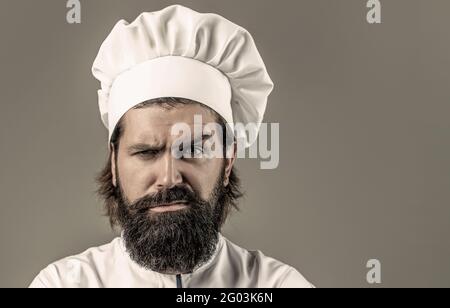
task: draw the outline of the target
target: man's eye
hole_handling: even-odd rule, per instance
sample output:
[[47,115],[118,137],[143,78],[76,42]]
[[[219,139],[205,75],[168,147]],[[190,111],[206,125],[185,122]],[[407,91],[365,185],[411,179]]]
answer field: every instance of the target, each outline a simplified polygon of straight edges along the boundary
[[193,158],[201,156],[203,153],[203,147],[200,145],[194,145],[192,146],[187,148],[184,152],[185,157]]
[[147,150],[145,151],[141,151],[134,154],[134,155],[144,157],[154,156],[155,154],[155,152],[153,151]]

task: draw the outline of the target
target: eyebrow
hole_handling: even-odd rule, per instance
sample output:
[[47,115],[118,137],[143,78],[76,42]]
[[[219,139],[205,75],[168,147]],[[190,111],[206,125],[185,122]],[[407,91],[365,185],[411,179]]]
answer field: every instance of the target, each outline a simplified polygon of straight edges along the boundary
[[[133,153],[141,152],[142,151],[146,151],[159,152],[164,150],[166,146],[162,145],[153,145],[145,143],[139,143],[131,145],[127,149],[128,153],[132,154]],[[190,141],[192,144],[196,144],[200,142],[200,140],[203,144],[204,142],[209,139],[214,135],[210,134],[201,134],[203,135],[197,137],[193,139],[191,137]]]
[[128,147],[127,151],[130,153],[145,151],[152,151],[156,152],[164,150],[165,146],[164,145],[160,146],[158,145],[154,145],[143,143],[138,143]]
[[211,138],[214,135],[210,134],[202,134],[202,135],[192,139],[191,137],[191,142],[194,144],[196,144],[200,142],[201,141],[203,143],[207,140]]

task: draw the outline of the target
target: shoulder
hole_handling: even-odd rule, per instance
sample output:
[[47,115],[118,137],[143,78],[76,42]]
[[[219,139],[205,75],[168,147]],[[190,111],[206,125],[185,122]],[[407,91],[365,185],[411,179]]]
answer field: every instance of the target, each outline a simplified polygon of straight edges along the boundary
[[267,256],[259,250],[248,250],[237,245],[225,238],[226,248],[226,252],[233,267],[249,276],[256,277],[258,286],[270,288],[274,287],[283,288],[315,288],[311,283],[307,281],[303,275],[293,267],[274,258]]
[[120,247],[120,238],[116,238],[111,242],[101,246],[91,248],[77,255],[70,256],[52,263],[42,270],[36,277],[30,285],[30,288],[52,288],[81,287],[85,286],[93,281],[100,283],[99,273],[105,272],[107,268],[110,268],[116,262]]

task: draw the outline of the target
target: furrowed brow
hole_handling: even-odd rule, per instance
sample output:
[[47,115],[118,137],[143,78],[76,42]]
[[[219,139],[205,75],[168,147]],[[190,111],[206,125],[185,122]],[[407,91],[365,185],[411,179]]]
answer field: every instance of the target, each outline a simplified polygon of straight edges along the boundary
[[196,144],[203,143],[207,140],[211,138],[214,135],[210,134],[203,134],[194,138],[187,138],[183,141],[185,141],[185,143]]
[[127,149],[128,153],[132,154],[133,153],[144,151],[152,151],[156,152],[163,151],[165,147],[165,146],[158,145],[154,145],[143,143],[139,143],[131,145]]

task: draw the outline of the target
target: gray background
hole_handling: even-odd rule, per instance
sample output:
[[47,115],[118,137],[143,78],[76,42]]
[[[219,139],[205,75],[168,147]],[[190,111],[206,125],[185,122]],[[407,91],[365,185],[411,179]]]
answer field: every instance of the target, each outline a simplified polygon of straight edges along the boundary
[[[450,0],[408,0],[382,1],[382,25],[369,25],[366,21],[366,0],[327,1],[323,0],[267,1],[255,0],[177,1],[199,11],[218,13],[248,29],[253,35],[276,86],[269,103],[265,122],[281,122],[281,155],[279,168],[275,170],[260,170],[258,160],[240,160],[238,164],[247,196],[241,203],[242,211],[232,216],[224,232],[232,241],[249,249],[257,249],[296,267],[317,287],[371,287],[366,281],[366,262],[374,257],[382,262],[382,287],[450,287],[450,248],[448,236],[450,232],[450,106],[449,101],[450,69]],[[157,10],[177,2],[148,0],[110,0],[82,1],[82,25],[66,24],[66,0],[2,0],[0,6],[0,102],[0,287],[26,287],[41,269],[51,262],[109,241],[114,237],[102,212],[101,202],[95,195],[94,177],[107,158],[107,133],[100,120],[95,93],[100,84],[91,76],[90,69],[100,45],[115,23],[122,17],[131,22],[140,12]]]

